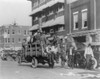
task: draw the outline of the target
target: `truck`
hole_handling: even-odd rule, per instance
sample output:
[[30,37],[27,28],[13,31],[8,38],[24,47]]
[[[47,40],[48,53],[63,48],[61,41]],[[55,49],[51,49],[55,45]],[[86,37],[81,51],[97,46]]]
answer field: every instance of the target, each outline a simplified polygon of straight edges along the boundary
[[[46,53],[41,40],[39,39],[41,38],[37,39],[34,35],[30,40],[31,40],[33,41],[29,41],[26,45],[25,49],[21,48],[23,49],[19,50],[18,57],[18,62],[20,66],[22,63],[22,62],[29,63],[30,62],[32,67],[35,68],[37,67],[39,63],[43,64],[43,65],[47,63],[49,66],[49,67],[53,68],[54,66],[54,62],[53,58],[54,60],[53,56],[54,57],[52,53],[50,57],[49,58],[47,53]],[[33,38],[34,40],[35,41],[32,40]]]

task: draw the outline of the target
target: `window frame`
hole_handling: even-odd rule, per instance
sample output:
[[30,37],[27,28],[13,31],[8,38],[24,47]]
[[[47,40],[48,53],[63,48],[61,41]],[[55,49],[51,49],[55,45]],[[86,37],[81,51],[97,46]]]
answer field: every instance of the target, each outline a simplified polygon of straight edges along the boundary
[[73,30],[78,30],[79,28],[80,27],[76,28],[75,23],[75,19],[74,18],[77,14],[77,20],[78,18],[77,22],[78,20],[78,26],[79,24],[79,11],[75,11],[77,12],[73,12]]
[[16,42],[15,41],[13,37],[12,39],[12,43]]
[[[87,12],[87,23],[88,21],[88,9],[87,8],[82,10],[81,10],[82,22],[82,29],[84,29],[88,28],[88,23],[86,27],[84,27],[83,17],[82,14],[86,12]],[[85,21],[85,20],[84,19],[84,21]]]
[[12,33],[14,36],[15,32],[15,31],[16,30],[12,29]]
[[8,43],[10,43],[10,38],[8,38]]

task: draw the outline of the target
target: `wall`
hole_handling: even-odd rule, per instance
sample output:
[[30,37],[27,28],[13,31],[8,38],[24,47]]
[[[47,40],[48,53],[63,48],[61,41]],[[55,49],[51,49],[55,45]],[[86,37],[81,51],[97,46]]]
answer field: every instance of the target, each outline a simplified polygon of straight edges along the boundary
[[[89,30],[94,30],[95,29],[95,25],[94,20],[95,19],[94,16],[94,0],[79,0],[70,4],[65,4],[65,24],[68,35],[69,34],[71,30],[71,33],[79,32]],[[82,29],[82,21],[81,10],[87,8],[88,10],[88,28],[86,29]],[[79,21],[78,24],[79,22],[79,30],[75,30],[77,31],[73,30],[73,12],[76,12],[74,11],[79,11],[79,19],[78,17]]]

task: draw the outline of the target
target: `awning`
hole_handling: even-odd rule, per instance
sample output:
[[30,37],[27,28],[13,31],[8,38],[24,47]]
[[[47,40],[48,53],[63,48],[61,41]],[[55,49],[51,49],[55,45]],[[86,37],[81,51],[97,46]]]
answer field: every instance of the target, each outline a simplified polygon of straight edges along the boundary
[[64,3],[64,0],[52,0],[51,3],[48,3],[49,7],[50,7],[57,3]]
[[29,31],[36,30],[37,30],[39,25],[37,24],[35,25],[33,25],[29,30]]
[[[64,16],[59,16],[61,17],[58,17],[49,21],[45,22],[47,23],[42,23],[42,24],[41,28],[50,27],[56,25],[64,25],[65,24],[64,20]],[[38,29],[39,25],[40,24],[37,24],[33,26],[29,29],[29,31],[36,30]]]
[[52,0],[48,2],[44,5],[43,5],[36,9],[34,9],[30,15],[32,15],[38,12],[43,10],[44,9],[48,7],[50,7],[59,2],[62,3],[64,3],[64,0]]
[[42,25],[42,28],[47,27],[53,26],[56,25],[64,25],[64,16],[60,16],[60,17],[55,18],[57,19],[53,19],[49,21],[48,21]]

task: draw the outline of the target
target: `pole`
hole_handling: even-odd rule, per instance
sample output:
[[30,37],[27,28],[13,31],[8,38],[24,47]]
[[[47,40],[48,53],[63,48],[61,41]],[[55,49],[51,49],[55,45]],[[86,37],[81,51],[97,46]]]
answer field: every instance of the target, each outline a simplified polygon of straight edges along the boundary
[[41,33],[42,29],[42,17],[39,17],[39,30]]

